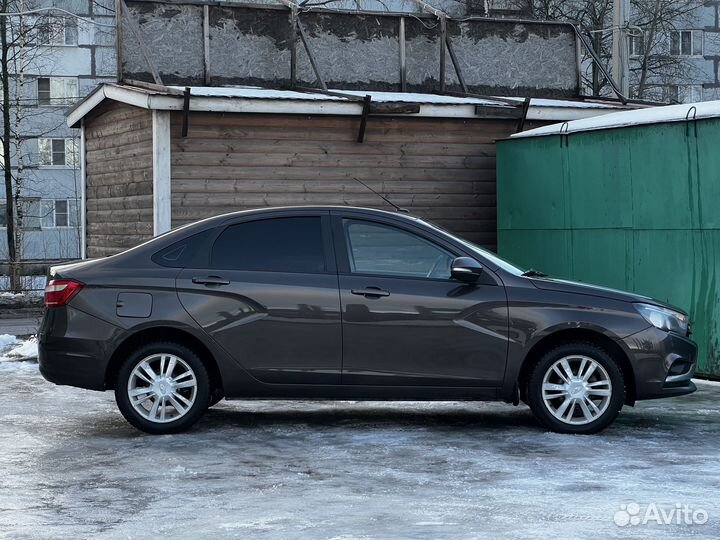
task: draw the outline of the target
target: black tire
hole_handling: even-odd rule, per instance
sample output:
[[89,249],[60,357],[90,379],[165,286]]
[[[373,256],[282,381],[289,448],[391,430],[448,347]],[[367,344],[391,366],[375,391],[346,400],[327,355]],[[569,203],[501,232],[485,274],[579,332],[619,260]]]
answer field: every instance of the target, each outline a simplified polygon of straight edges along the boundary
[[[187,430],[200,419],[207,409],[211,399],[209,376],[204,365],[197,355],[188,348],[180,344],[172,342],[154,342],[143,346],[133,352],[121,366],[116,380],[115,391],[116,402],[121,413],[129,423],[140,430],[150,434],[168,434],[177,433]],[[185,362],[191,369],[194,374],[196,382],[196,393],[194,401],[187,411],[181,416],[175,420],[162,423],[152,421],[143,417],[131,404],[128,392],[128,385],[132,372],[141,361],[153,355],[163,353],[174,355]]]
[[[528,380],[527,393],[529,406],[538,420],[546,427],[555,432],[569,434],[592,434],[600,432],[611,424],[617,417],[625,401],[625,383],[623,373],[617,362],[606,350],[599,346],[588,342],[573,342],[561,345],[544,354],[534,368]],[[547,406],[543,398],[542,387],[545,376],[555,363],[564,358],[572,356],[581,356],[590,358],[599,364],[605,371],[611,384],[610,396],[604,411],[592,421],[582,424],[573,424],[562,420],[553,415],[549,407],[558,402],[562,405],[565,398],[561,397]],[[575,413],[569,412],[572,416],[571,421],[584,421],[578,402],[578,406],[570,405]]]

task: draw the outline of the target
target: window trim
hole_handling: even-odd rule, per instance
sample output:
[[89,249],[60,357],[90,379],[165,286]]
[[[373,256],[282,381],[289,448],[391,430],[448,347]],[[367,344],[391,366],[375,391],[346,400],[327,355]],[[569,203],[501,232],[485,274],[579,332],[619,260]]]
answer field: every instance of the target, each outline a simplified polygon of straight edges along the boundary
[[[704,29],[689,28],[683,29],[671,30],[669,34],[670,41],[669,46],[669,55],[673,57],[700,58],[704,57]],[[690,51],[687,55],[682,52],[682,35],[685,31],[690,33]],[[700,35],[700,46],[701,50],[699,54],[695,54],[694,51],[696,33]],[[678,36],[678,54],[673,53],[673,38],[676,33]]]
[[[51,76],[39,76],[35,78],[37,107],[45,107],[64,108],[76,102],[80,99],[80,82],[79,77],[67,76]],[[40,79],[48,81],[48,103],[40,103],[40,95],[39,84]],[[53,96],[52,89],[52,80],[63,80],[63,97]],[[70,80],[75,82],[76,95],[70,96],[67,95],[67,85]]]
[[[36,139],[37,143],[38,155],[37,164],[38,168],[47,169],[61,169],[78,170],[80,158],[79,151],[79,144],[75,143],[76,139],[71,137],[39,137]],[[40,140],[50,140],[50,154],[52,160],[55,153],[53,149],[53,141],[59,140],[63,140],[64,158],[65,164],[59,164],[51,163],[49,164],[41,162],[42,156],[41,157]],[[76,155],[76,159],[68,161],[68,151],[73,145]],[[72,150],[69,154],[72,155]]]
[[[255,273],[259,272],[276,274],[335,275],[337,271],[330,227],[330,217],[329,212],[298,211],[294,212],[282,213],[258,216],[248,216],[244,218],[230,221],[217,226],[215,234],[210,237],[209,247],[205,255],[205,269],[220,272]],[[297,218],[299,217],[312,217],[320,219],[323,251],[325,262],[325,270],[321,272],[309,272],[278,270],[249,270],[218,268],[211,267],[212,252],[218,239],[228,228],[248,223],[280,219]],[[199,260],[194,262],[199,263]]]
[[[637,35],[632,35],[628,37],[628,53],[629,57],[636,59],[641,58],[645,56],[645,49],[644,34]],[[635,46],[638,42],[638,39],[640,44],[639,48],[641,52],[635,51]]]
[[[60,22],[62,23],[61,33],[57,34],[62,36],[61,43],[55,43],[49,42],[47,43],[41,42],[38,38],[36,46],[40,47],[77,47],[80,43],[80,33],[78,21],[74,17],[66,16],[47,16],[47,23],[51,25]],[[68,23],[73,24],[75,29],[75,43],[67,43],[67,31]],[[41,17],[37,17],[38,21],[42,18]],[[40,25],[44,23],[40,22],[37,24]]]

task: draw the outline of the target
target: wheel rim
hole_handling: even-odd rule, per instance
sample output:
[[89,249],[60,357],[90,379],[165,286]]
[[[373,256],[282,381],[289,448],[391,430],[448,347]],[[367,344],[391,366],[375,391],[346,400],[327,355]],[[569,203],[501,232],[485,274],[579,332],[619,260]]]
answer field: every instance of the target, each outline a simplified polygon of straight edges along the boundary
[[133,409],[141,416],[147,420],[156,423],[166,423],[174,421],[184,416],[189,412],[196,400],[198,387],[196,375],[190,366],[182,359],[175,355],[167,353],[159,353],[145,357],[135,366],[130,375],[127,387],[128,398]]
[[562,358],[554,363],[545,374],[542,385],[542,395],[545,406],[554,417],[564,423],[574,425],[583,425],[588,424],[597,419],[607,410],[612,396],[612,385],[609,375],[603,366],[591,357],[580,355],[570,355]]

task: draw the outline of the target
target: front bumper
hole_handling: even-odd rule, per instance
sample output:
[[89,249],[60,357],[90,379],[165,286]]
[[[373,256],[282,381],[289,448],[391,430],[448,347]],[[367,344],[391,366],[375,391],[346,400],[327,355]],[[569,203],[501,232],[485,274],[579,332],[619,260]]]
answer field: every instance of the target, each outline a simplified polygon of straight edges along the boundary
[[66,385],[95,390],[106,390],[106,372],[111,354],[110,346],[119,329],[111,324],[69,306],[46,309],[40,328],[38,343],[38,359],[40,372],[45,379],[59,385]]
[[691,380],[695,372],[697,355],[697,345],[686,337],[663,331],[654,327],[647,329],[622,339],[621,344],[628,354],[634,372],[636,388],[635,399],[640,400],[678,396],[694,392],[697,388]]

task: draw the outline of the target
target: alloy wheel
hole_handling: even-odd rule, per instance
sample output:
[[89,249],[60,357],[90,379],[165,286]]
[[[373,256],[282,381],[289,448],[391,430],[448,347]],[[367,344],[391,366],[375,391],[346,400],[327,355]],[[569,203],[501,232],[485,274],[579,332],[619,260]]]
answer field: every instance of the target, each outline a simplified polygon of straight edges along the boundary
[[564,423],[574,425],[587,425],[602,416],[609,406],[612,395],[612,385],[609,374],[602,365],[591,357],[580,355],[568,355],[554,362],[546,372],[542,382],[542,399],[547,410],[557,419]]
[[198,384],[196,374],[187,362],[178,356],[168,353],[157,353],[143,358],[133,369],[128,380],[127,390],[129,402],[133,408],[140,416],[153,423],[167,423],[180,419],[190,411],[196,401],[198,390]]

